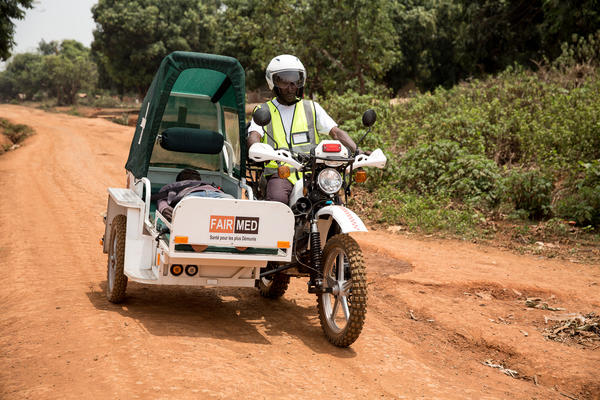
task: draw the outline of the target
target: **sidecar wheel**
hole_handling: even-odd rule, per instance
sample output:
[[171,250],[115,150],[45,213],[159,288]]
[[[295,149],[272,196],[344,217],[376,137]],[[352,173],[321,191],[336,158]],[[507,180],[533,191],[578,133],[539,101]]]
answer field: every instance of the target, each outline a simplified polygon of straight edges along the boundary
[[363,327],[366,313],[367,301],[367,285],[366,274],[362,250],[356,241],[346,234],[338,234],[328,240],[323,253],[323,286],[331,289],[331,293],[317,294],[319,316],[321,326],[328,340],[333,344],[340,347],[349,347],[359,336]]
[[119,303],[124,301],[128,279],[124,274],[125,236],[126,238],[126,217],[123,215],[118,215],[113,219],[112,223],[109,246],[108,252],[107,281],[106,295],[108,300],[113,303]]
[[[263,278],[259,278],[259,291],[262,296],[268,298],[275,299],[279,298],[283,296],[288,287],[290,281],[290,277],[291,276],[279,273]],[[273,268],[268,263],[266,270]]]

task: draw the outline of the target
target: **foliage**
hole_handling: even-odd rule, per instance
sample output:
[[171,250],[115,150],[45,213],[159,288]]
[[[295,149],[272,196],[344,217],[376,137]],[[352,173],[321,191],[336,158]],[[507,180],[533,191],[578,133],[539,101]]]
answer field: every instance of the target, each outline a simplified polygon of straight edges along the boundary
[[511,201],[514,205],[515,210],[520,210],[525,211],[527,216],[534,219],[540,219],[550,214],[551,200],[553,185],[551,178],[537,169],[525,170],[515,168],[510,171],[506,177],[504,183],[507,199]]
[[460,147],[459,143],[447,140],[441,140],[430,144],[422,144],[408,151],[400,161],[400,169],[397,182],[400,187],[422,194],[431,194],[436,193],[467,202],[475,206],[486,207],[495,207],[499,202],[501,197],[499,169],[495,163],[481,155],[468,154]]
[[95,65],[91,59],[89,50],[80,43],[73,40],[65,40],[61,42],[48,42],[42,41],[38,53],[25,53],[15,55],[7,65],[6,71],[0,73],[0,92],[3,100],[8,100],[22,94],[26,100],[34,100],[40,97],[43,92],[57,99],[58,104],[72,104],[76,102],[78,92],[82,90],[91,90],[95,88],[97,75]]
[[23,19],[25,15],[25,9],[32,8],[33,0],[0,0],[0,60],[3,61],[7,60],[11,54],[11,50],[14,45],[14,24],[12,20],[17,19]]
[[571,42],[563,42],[561,46],[561,54],[553,61],[553,65],[557,68],[563,70],[570,68],[579,64],[589,65],[591,64],[600,65],[600,30],[594,34],[590,34],[587,36],[573,35]]
[[94,107],[109,108],[115,108],[121,106],[122,104],[118,97],[102,94],[90,101],[90,105]]
[[600,108],[597,95],[600,91],[600,80],[596,75],[574,87],[562,81],[562,76],[546,76],[544,81],[540,76],[517,68],[508,70],[497,76],[481,81],[475,80],[447,90],[439,89],[432,95],[418,96],[409,102],[394,108],[395,127],[389,130],[387,141],[396,145],[400,150],[409,149],[421,143],[429,143],[444,139],[458,142],[469,154],[482,154],[493,160],[499,165],[529,164],[536,163],[543,166],[560,168],[568,165],[574,160],[588,160],[600,158],[600,135],[596,134]]
[[459,206],[443,195],[421,195],[400,190],[395,186],[383,186],[370,193],[361,192],[352,198],[351,206],[366,209],[374,222],[390,225],[400,225],[411,231],[416,231],[424,233],[447,232],[457,235],[473,237],[477,234],[477,224],[481,217],[475,210],[467,206]]
[[578,172],[568,185],[567,190],[567,194],[562,196],[557,202],[555,206],[555,213],[561,217],[574,220],[581,225],[585,225],[600,226],[600,160],[594,160],[590,162],[580,162]]
[[20,94],[24,95],[26,99],[32,99],[41,88],[43,68],[41,55],[33,53],[24,53],[15,55],[7,65],[6,70],[0,73],[0,97],[4,100],[9,100],[15,98]]
[[36,132],[30,127],[26,125],[22,124],[13,124],[6,119],[0,118],[0,132],[9,138],[12,143],[17,144],[23,141],[26,137],[30,136]]
[[[397,91],[414,89],[433,90],[440,86],[448,88],[463,80],[498,72],[516,63],[534,68],[541,59],[553,60],[564,55],[566,47],[573,48],[600,31],[600,14],[597,0],[572,1],[520,0],[493,1],[441,0],[303,0],[262,2],[254,0],[137,0],[129,1],[101,0],[91,9],[97,26],[92,47],[101,87],[119,92],[134,91],[143,96],[164,55],[176,50],[207,52],[229,55],[238,58],[247,71],[247,82],[250,89],[265,88],[264,69],[271,58],[278,54],[289,53],[298,55],[308,69],[307,93],[327,96],[352,90],[365,95],[380,84]],[[4,0],[10,10],[0,14],[8,17],[0,25],[0,36],[13,36],[11,19],[24,16],[18,6],[31,7],[32,0]],[[43,56],[57,52],[48,44],[41,50]],[[0,83],[6,88],[8,79]],[[11,33],[2,29],[9,26]],[[592,45],[598,48],[598,39]]]
[[[303,60],[307,60],[308,65],[314,76],[313,91],[337,92],[341,93],[351,88],[365,95],[368,81],[381,79],[389,69],[397,56],[396,43],[400,39],[393,35],[393,26],[391,18],[395,4],[386,0],[344,0],[332,2],[328,0],[311,0],[304,18],[303,28],[295,39]],[[314,29],[313,21],[317,21],[325,29]],[[327,29],[330,27],[339,27],[336,29]]]
[[[364,148],[382,147],[388,159],[387,169],[370,174],[367,187],[381,202],[375,214],[378,220],[397,220],[396,207],[408,207],[393,199],[417,197],[450,199],[452,211],[461,212],[476,209],[495,219],[507,214],[520,215],[525,218],[540,219],[556,216],[586,224],[598,226],[597,213],[599,209],[599,185],[592,180],[595,163],[600,157],[600,136],[598,130],[600,119],[600,75],[595,68],[581,76],[581,65],[570,63],[556,70],[551,68],[534,73],[514,66],[494,77],[466,82],[451,89],[438,88],[434,93],[419,95],[393,106],[387,102],[352,92],[319,100],[335,119],[357,139],[360,126],[360,113],[369,107],[377,110],[378,120]],[[589,166],[585,173],[579,162]]]
[[537,0],[524,2],[520,0],[497,1],[489,0],[468,1],[464,0],[399,0],[394,19],[394,25],[403,57],[397,58],[386,78],[387,83],[397,91],[412,81],[421,89],[433,90],[438,86],[450,87],[461,80],[498,72],[515,63],[535,67],[535,61],[545,57],[551,61],[562,53],[561,44],[571,42],[573,35],[586,37],[600,30],[600,14],[597,0],[575,1],[549,1]]
[[566,0],[561,1],[555,0],[544,1],[542,7],[544,18],[538,29],[541,33],[541,47],[547,50],[547,56],[552,59],[560,54],[564,51],[563,43],[570,43],[577,42],[580,37],[588,37],[598,32],[600,28],[600,6],[597,0]]
[[234,56],[240,60],[247,70],[249,87],[264,86],[264,71],[269,61],[276,55],[286,53],[298,55],[307,69],[309,79],[307,89],[312,93],[341,92],[351,88],[363,94],[386,73],[397,55],[392,23],[390,17],[394,4],[384,0],[341,0],[333,3],[327,0],[309,0],[258,2],[239,0],[226,0],[218,15],[219,25],[217,47],[217,52]]
[[457,142],[446,140],[440,140],[432,143],[424,143],[414,148],[410,149],[400,161],[400,170],[398,178],[398,185],[409,190],[422,194],[433,193],[438,191],[438,182],[441,177],[449,171],[450,163],[456,160],[461,155],[465,153]]
[[132,90],[143,95],[148,87],[163,57],[175,50],[187,51],[211,52],[215,50],[215,33],[218,29],[216,15],[220,5],[219,0],[134,0],[125,2],[116,0],[101,0],[91,9],[97,27],[92,45],[92,51],[97,62],[102,66],[101,70],[121,91]]
[[500,202],[502,190],[500,175],[498,166],[491,160],[482,155],[476,155],[468,154],[459,156],[450,162],[446,171],[438,178],[438,190],[444,192],[452,198],[457,199],[461,199],[477,207],[493,208]]
[[57,53],[44,56],[43,61],[44,72],[43,77],[44,86],[52,97],[56,98],[59,104],[75,104],[77,93],[82,90],[91,90],[95,88],[96,78],[97,74],[95,64],[91,61],[89,50],[80,43],[73,40],[66,40],[57,46]]

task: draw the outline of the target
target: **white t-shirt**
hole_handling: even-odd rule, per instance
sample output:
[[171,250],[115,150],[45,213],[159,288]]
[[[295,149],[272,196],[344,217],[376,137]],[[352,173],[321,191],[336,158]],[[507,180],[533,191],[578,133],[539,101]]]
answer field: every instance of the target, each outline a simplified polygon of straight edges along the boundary
[[[318,103],[314,102],[316,121],[315,123],[318,134],[328,134],[332,128],[337,126],[336,122],[332,119]],[[279,103],[277,99],[273,99],[273,103],[277,108],[281,116],[284,128],[286,133],[287,140],[289,143],[293,116],[294,114],[295,104],[289,106]],[[257,131],[262,136],[264,136],[264,131],[262,127],[257,124],[252,120],[248,132]]]

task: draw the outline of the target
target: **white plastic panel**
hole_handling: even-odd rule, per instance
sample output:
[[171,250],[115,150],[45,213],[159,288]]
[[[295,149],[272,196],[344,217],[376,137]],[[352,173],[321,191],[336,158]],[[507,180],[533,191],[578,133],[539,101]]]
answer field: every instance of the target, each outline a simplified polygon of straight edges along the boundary
[[342,233],[357,232],[357,231],[366,232],[368,231],[366,227],[362,221],[354,212],[347,208],[342,206],[332,205],[323,208],[317,212],[316,216],[319,217],[323,215],[331,215],[339,225],[341,229]]
[[141,208],[145,206],[142,200],[133,190],[124,188],[108,188],[109,195],[119,206]]
[[170,250],[174,251],[174,237],[187,237],[187,243],[224,247],[237,247],[278,248],[278,242],[288,242],[291,248],[294,230],[294,217],[292,211],[287,205],[278,202],[204,198],[196,197],[185,197],[175,208],[173,213]]
[[[362,154],[358,155],[355,160],[352,167],[355,169],[362,167],[369,167],[384,168],[386,164],[387,159],[381,149],[375,149],[370,155]],[[350,169],[349,165],[346,169],[347,173]]]
[[151,236],[142,234],[141,223],[143,217],[140,210],[136,208],[127,208],[127,218],[126,241],[125,251],[124,270],[125,274],[133,278],[138,277],[142,279],[147,279],[152,266],[152,259],[156,243]]

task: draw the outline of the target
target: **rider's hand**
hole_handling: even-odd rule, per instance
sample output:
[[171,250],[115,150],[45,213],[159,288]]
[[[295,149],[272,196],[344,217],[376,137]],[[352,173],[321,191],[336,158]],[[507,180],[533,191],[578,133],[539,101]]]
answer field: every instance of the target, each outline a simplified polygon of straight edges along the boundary
[[359,155],[363,154],[367,155],[367,156],[371,154],[371,151],[367,150],[368,151],[363,151],[362,149],[358,148],[357,151],[357,155]]

